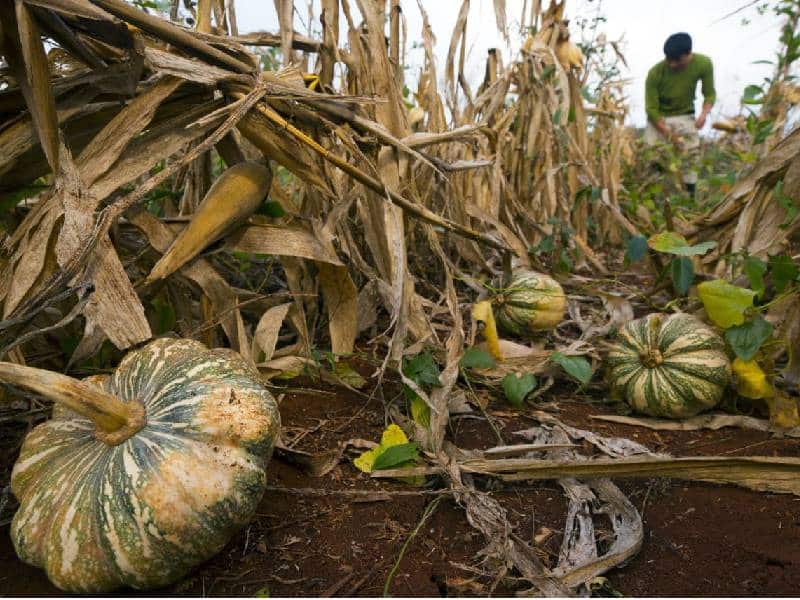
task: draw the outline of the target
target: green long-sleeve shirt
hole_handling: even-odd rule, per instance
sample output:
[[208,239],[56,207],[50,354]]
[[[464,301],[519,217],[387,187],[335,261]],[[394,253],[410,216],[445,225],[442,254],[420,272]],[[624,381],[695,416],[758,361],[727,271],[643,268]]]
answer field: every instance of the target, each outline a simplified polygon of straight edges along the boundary
[[694,53],[691,60],[685,69],[681,71],[672,71],[664,60],[660,62],[650,69],[646,80],[645,99],[647,118],[655,124],[661,117],[689,114],[694,114],[694,106],[695,94],[698,80],[702,82],[702,91],[705,103],[714,105],[716,94],[714,87],[713,66],[711,59],[705,55]]

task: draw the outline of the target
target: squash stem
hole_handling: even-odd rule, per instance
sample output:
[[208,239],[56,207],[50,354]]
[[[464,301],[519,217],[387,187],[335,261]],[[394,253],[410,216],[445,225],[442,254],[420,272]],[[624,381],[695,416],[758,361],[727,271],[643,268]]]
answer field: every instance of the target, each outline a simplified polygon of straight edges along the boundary
[[119,445],[140,430],[146,423],[144,408],[140,402],[125,402],[95,386],[80,381],[68,376],[46,370],[0,361],[0,380],[26,389],[50,399],[89,419],[96,425],[96,438],[110,445]]
[[660,351],[656,348],[650,348],[645,352],[640,355],[640,359],[644,366],[648,368],[655,368],[659,366],[663,363],[663,357]]

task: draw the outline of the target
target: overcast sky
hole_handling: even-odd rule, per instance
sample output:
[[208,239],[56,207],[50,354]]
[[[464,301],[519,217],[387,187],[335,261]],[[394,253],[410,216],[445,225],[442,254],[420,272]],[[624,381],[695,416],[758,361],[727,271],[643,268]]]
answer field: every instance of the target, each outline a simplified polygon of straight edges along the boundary
[[[623,40],[625,55],[630,69],[622,72],[628,83],[626,89],[631,101],[631,123],[644,125],[644,81],[649,68],[663,58],[662,44],[668,35],[677,31],[687,31],[693,36],[695,51],[709,55],[714,62],[718,101],[711,116],[736,114],[739,110],[739,100],[745,85],[761,83],[772,71],[772,66],[754,62],[774,59],[781,21],[771,12],[760,16],[754,6],[723,20],[728,13],[751,2],[745,0],[568,0],[566,16],[571,19],[574,38],[579,36],[576,25],[580,17],[591,17],[598,13],[606,17],[597,30],[606,34],[609,40]],[[501,47],[506,62],[518,51],[518,38],[508,47],[497,31],[492,0],[472,0],[467,32],[468,38],[466,75],[475,88],[483,77],[486,52],[489,47]],[[429,16],[437,41],[436,52],[439,64],[439,74],[443,73],[450,37],[462,0],[421,0]],[[277,19],[272,0],[236,0],[239,27],[243,32],[257,30],[278,31]],[[403,7],[407,21],[409,42],[420,39],[421,19],[416,1],[404,0]],[[422,49],[410,50],[407,60],[410,70],[407,80],[414,81],[423,57]],[[299,31],[308,32],[306,0],[296,0],[296,26]],[[523,0],[507,0],[507,15],[511,25],[519,23]],[[318,35],[319,23],[311,23],[312,35]]]

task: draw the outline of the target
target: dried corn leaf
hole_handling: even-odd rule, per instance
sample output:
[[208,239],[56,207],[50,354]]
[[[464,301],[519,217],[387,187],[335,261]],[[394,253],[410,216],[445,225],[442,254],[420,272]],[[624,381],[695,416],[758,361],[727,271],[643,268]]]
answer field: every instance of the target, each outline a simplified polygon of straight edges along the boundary
[[319,261],[317,265],[319,276],[319,281],[328,316],[332,352],[337,355],[352,353],[357,335],[358,313],[358,291],[346,268]]
[[3,30],[4,55],[23,93],[41,144],[53,172],[58,172],[59,156],[59,143],[58,120],[54,100],[49,83],[50,76],[48,63],[38,28],[30,8],[20,0],[15,0],[13,12],[8,5],[0,13],[0,24]]
[[[251,348],[238,305],[238,298],[230,286],[214,269],[208,262],[201,258],[182,268],[179,272],[199,285],[211,302],[216,320],[223,328],[232,348],[240,353],[249,360]],[[130,217],[130,222],[144,233],[152,247],[163,254],[169,248],[176,236],[172,230],[149,213],[140,211]],[[204,325],[213,327],[214,323],[208,323]]]
[[279,332],[288,312],[293,303],[286,303],[271,308],[264,312],[258,323],[254,334],[251,354],[256,361],[260,352],[264,352],[264,357],[263,361],[270,361],[275,351]]
[[678,479],[737,485],[755,490],[800,495],[800,459],[784,457],[689,457],[679,458],[629,457],[630,458],[565,461],[547,461],[528,459],[507,459],[492,461],[481,459],[471,459],[463,462],[461,468],[466,472],[495,475],[507,481],[539,480],[566,477],[626,477],[641,478],[665,477]]
[[205,63],[199,60],[181,56],[155,48],[147,47],[145,51],[145,65],[152,71],[205,85],[215,86],[222,82],[236,78],[236,73]]
[[654,430],[675,431],[695,431],[705,429],[716,430],[728,427],[733,427],[765,432],[790,437],[800,437],[800,427],[789,429],[778,427],[772,424],[767,420],[747,416],[723,414],[705,414],[681,420],[672,420],[614,415],[592,415],[591,418],[598,420],[643,427]]
[[303,258],[340,267],[343,266],[338,257],[330,251],[311,233],[296,227],[280,225],[252,224],[242,228],[227,238],[224,246],[225,250],[250,253]]

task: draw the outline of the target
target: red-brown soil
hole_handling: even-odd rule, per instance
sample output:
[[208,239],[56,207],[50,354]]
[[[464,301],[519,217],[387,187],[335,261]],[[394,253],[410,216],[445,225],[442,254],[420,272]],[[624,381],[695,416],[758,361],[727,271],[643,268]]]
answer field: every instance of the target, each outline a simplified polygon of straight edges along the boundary
[[[273,458],[268,489],[255,519],[218,555],[171,588],[158,591],[158,595],[254,595],[268,590],[271,596],[307,596],[334,595],[382,596],[385,580],[408,536],[435,495],[397,495],[384,500],[364,499],[332,493],[336,490],[414,491],[408,484],[371,480],[354,468],[349,455],[329,474],[320,478],[307,477],[297,467]],[[800,498],[755,492],[732,487],[667,480],[629,480],[619,484],[643,514],[645,533],[643,548],[630,564],[607,574],[609,587],[623,594],[643,596],[795,596],[800,594]],[[447,496],[411,542],[391,584],[390,593],[396,596],[488,595],[493,581],[481,577],[469,584],[484,540],[467,523],[462,510]],[[628,436],[655,450],[679,455],[800,455],[798,440],[772,440],[767,434],[736,429],[696,432],[659,432],[591,420],[588,415],[611,412],[607,407],[563,390],[546,395],[544,407],[569,424],[608,435]],[[295,447],[315,452],[334,448],[339,441],[355,438],[377,440],[385,424],[383,403],[345,390],[288,390],[281,402],[281,415],[289,438],[311,428]],[[554,533],[535,547],[546,564],[557,559],[566,506],[561,489],[554,483],[507,486],[481,481],[505,507],[517,534],[529,540],[548,529]],[[23,564],[14,555],[6,523],[0,530],[0,594],[15,596],[61,595],[39,570]],[[496,445],[496,437],[483,417],[455,419],[450,434],[455,442],[466,449]],[[487,408],[508,443],[516,441],[513,432],[532,426],[534,421],[496,399]],[[324,495],[293,494],[283,490],[298,489],[328,490]],[[12,456],[5,459],[0,484],[6,485]],[[513,582],[497,588],[495,594],[514,594]]]

